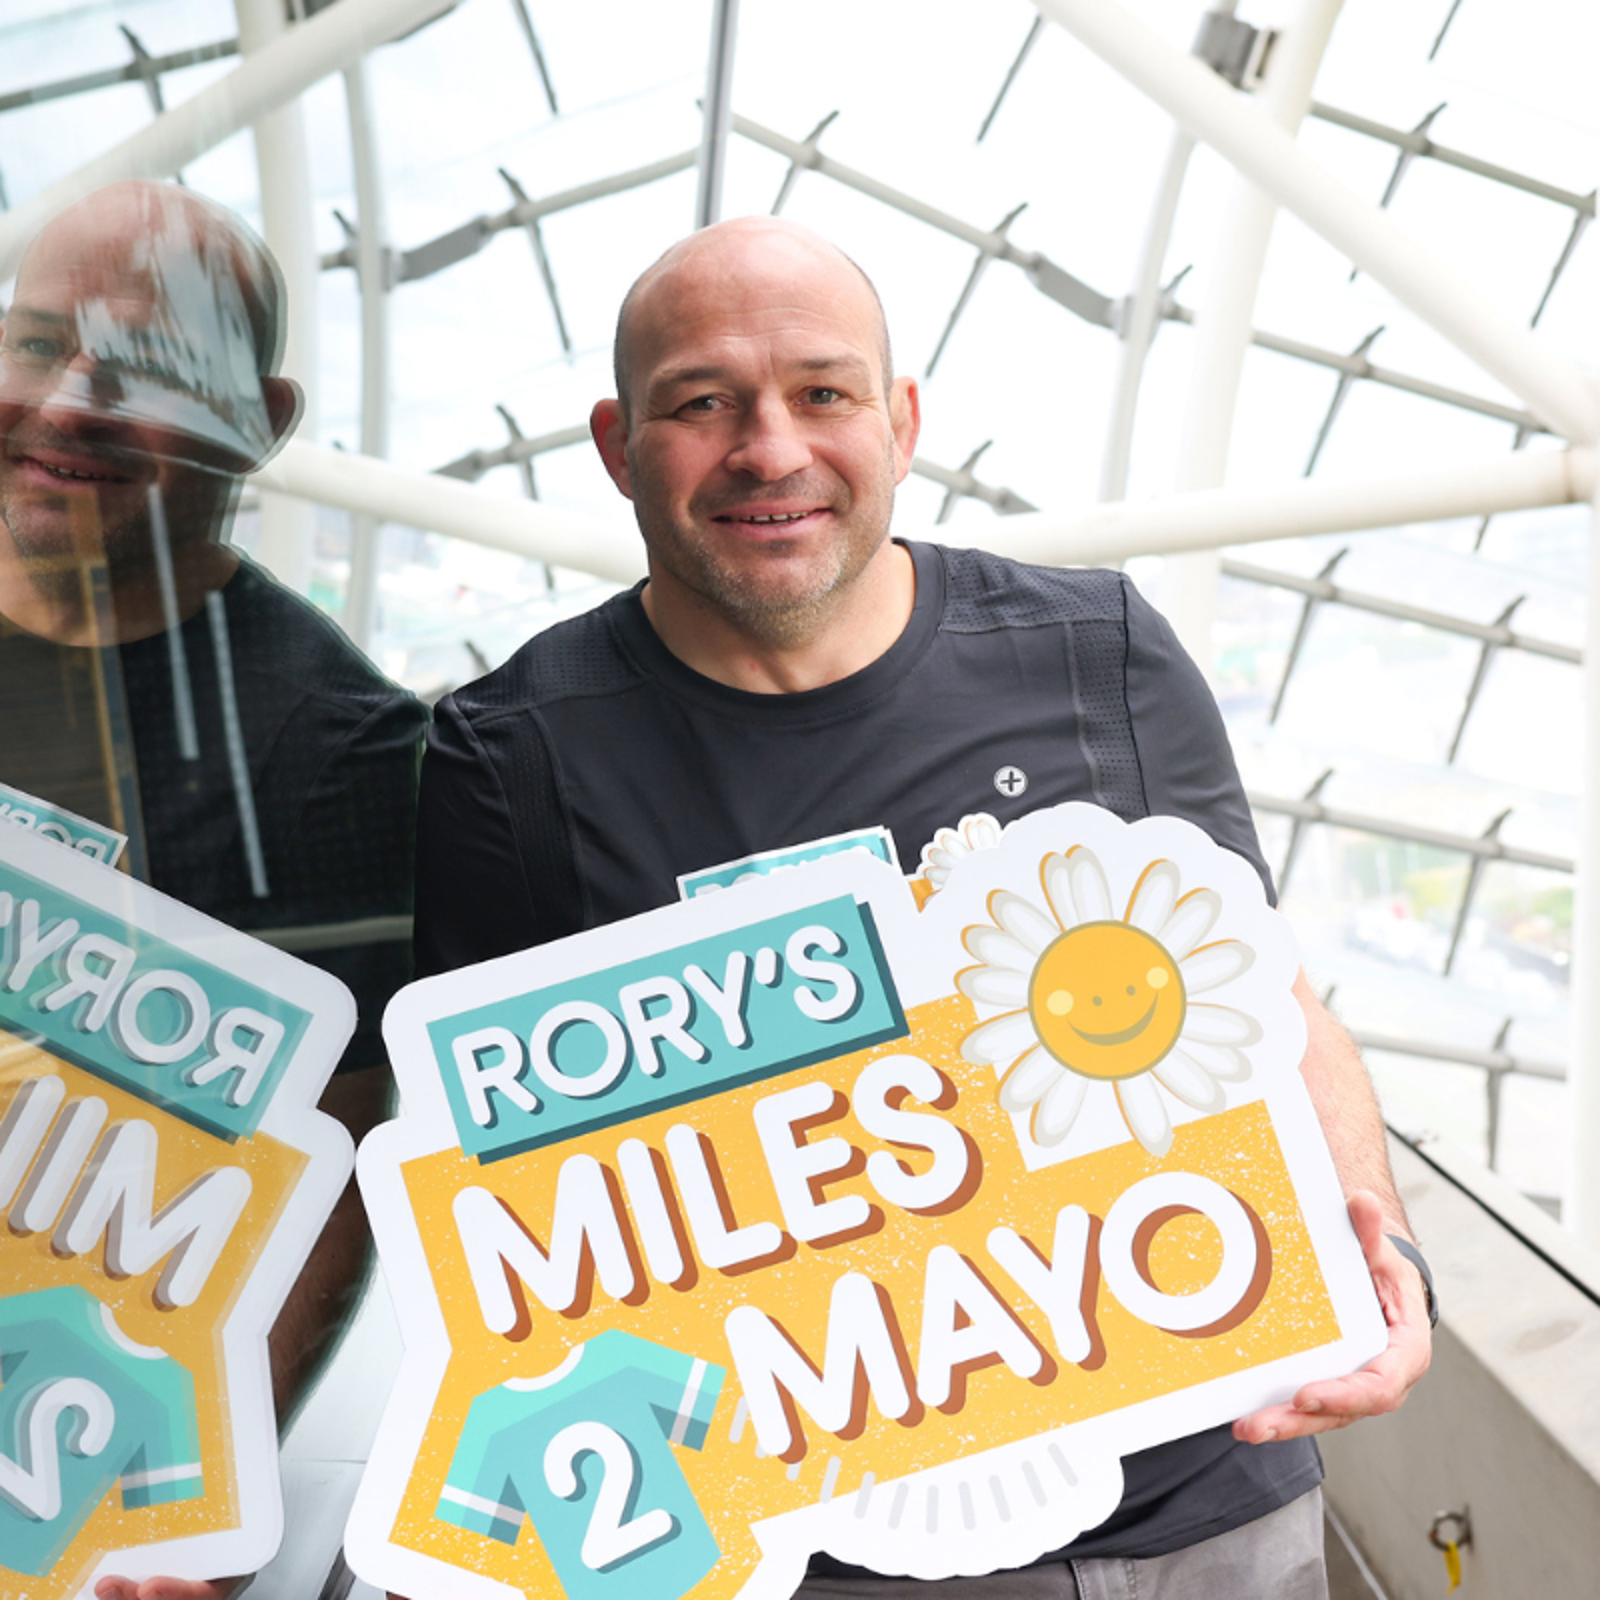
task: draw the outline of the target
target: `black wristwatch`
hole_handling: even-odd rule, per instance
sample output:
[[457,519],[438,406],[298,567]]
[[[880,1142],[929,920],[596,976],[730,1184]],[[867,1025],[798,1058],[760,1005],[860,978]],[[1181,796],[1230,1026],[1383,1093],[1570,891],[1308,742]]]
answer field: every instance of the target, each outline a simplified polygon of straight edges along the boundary
[[1422,1279],[1430,1327],[1436,1327],[1439,1313],[1431,1272],[1423,1255],[1416,1245],[1403,1237],[1391,1233],[1386,1236],[1397,1250],[1416,1267]]

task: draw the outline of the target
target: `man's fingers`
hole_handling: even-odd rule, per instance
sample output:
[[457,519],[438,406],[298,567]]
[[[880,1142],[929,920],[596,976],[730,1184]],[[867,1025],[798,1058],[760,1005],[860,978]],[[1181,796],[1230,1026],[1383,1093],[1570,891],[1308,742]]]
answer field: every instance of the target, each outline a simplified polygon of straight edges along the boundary
[[196,1580],[157,1576],[138,1581],[111,1575],[98,1581],[94,1590],[96,1600],[226,1600],[240,1580],[237,1576],[214,1580]]

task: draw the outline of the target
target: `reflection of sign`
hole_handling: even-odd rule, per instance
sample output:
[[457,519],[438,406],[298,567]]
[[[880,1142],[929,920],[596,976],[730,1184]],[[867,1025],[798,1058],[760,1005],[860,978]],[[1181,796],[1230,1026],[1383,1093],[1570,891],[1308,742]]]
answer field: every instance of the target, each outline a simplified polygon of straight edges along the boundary
[[309,1021],[302,1009],[197,952],[211,953],[203,935],[184,950],[153,935],[115,911],[62,892],[53,885],[13,868],[0,891],[0,1025],[34,1034],[54,1051],[225,1137],[254,1131]]
[[133,1570],[203,1578],[255,1568],[275,1549],[280,1523],[264,1337],[349,1169],[348,1138],[311,1108],[353,1025],[353,1003],[336,981],[24,830],[0,829],[0,1285],[0,1595],[42,1600],[88,1593],[100,1573]]
[[680,896],[687,900],[832,855],[856,850],[892,864],[897,860],[890,830],[880,827],[835,836],[794,847],[757,853],[723,865],[680,876],[678,883]]
[[40,800],[8,785],[0,784],[0,821],[7,821],[74,849],[90,858],[114,866],[127,843],[125,836],[66,809]]
[[[812,1550],[919,1578],[989,1570],[1055,1549],[1115,1509],[1123,1455],[1284,1397],[1309,1378],[1351,1369],[1383,1346],[1383,1326],[1299,1072],[1305,1025],[1291,991],[1296,957],[1247,864],[1170,819],[1129,825],[1076,804],[1022,819],[952,862],[923,910],[891,868],[848,854],[409,988],[385,1021],[406,1113],[363,1146],[360,1175],[407,1333],[407,1360],[351,1522],[350,1547],[358,1571],[395,1591],[458,1597],[547,1593],[784,1596],[798,1584]],[[564,1105],[540,1052],[577,995],[616,1022],[572,1079],[606,1084],[536,1142],[518,1095]],[[787,999],[741,975],[798,928],[818,966]],[[803,1049],[786,1059],[763,1039],[808,990],[817,1005]],[[498,1026],[497,1048],[461,1061],[454,1041]],[[654,985],[632,1016],[619,998],[628,985]],[[462,1119],[466,1081],[481,1089],[480,1118]],[[592,1109],[627,1091],[628,1121]],[[686,975],[691,964],[717,983],[706,995]]]

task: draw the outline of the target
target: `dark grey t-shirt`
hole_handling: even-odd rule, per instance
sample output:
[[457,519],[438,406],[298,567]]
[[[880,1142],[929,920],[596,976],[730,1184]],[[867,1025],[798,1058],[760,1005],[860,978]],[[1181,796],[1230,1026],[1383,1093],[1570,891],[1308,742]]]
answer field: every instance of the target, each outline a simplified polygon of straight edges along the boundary
[[[968,813],[986,811],[1002,823],[1064,800],[1094,801],[1128,820],[1156,814],[1183,816],[1250,861],[1272,891],[1219,714],[1205,683],[1164,622],[1120,573],[1029,568],[978,551],[911,545],[918,583],[912,620],[889,651],[854,676],[803,694],[754,695],[707,680],[674,658],[651,629],[636,590],[534,638],[498,671],[440,702],[423,768],[417,878],[417,971],[425,975],[508,953],[674,902],[678,875],[755,853],[880,824],[892,830],[905,872],[915,871],[923,844]],[[1321,1480],[1320,1460],[1309,1440],[1244,1447],[1223,1427],[1128,1457],[1125,1499],[1113,1517],[1066,1549],[1070,1556],[1153,1556],[1213,1536],[1286,1504]],[[813,1570],[850,1570],[823,1556]]]

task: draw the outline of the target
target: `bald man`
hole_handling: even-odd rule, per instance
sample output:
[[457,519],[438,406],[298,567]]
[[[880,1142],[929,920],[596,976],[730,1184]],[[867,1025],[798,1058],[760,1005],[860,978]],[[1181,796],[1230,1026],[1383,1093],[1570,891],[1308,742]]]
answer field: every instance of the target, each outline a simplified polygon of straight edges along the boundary
[[[785,221],[748,219],[712,227],[675,246],[634,285],[620,313],[616,343],[617,395],[593,408],[591,431],[609,474],[633,504],[649,561],[645,584],[535,638],[503,668],[441,702],[424,764],[419,837],[417,959],[425,972],[485,959],[673,902],[680,874],[875,825],[889,826],[910,875],[940,829],[981,812],[1001,823],[1066,799],[1092,800],[1129,819],[1157,813],[1187,817],[1268,876],[1214,702],[1169,630],[1119,574],[1025,568],[984,554],[891,541],[892,493],[910,467],[920,420],[915,383],[893,376],[881,305],[863,273],[831,244]],[[1125,1501],[1107,1522],[1023,1573],[947,1581],[947,1589],[1004,1600],[1183,1595],[1186,1600],[1310,1600],[1325,1595],[1316,1432],[1398,1405],[1429,1359],[1423,1277],[1386,1236],[1410,1237],[1388,1170],[1381,1123],[1360,1060],[1300,980],[1313,1042],[1304,1066],[1392,1329],[1389,1351],[1352,1379],[1308,1386],[1287,1405],[1127,1458]],[[929,1587],[873,1577],[818,1557],[808,1589],[880,1599]]]
[[[297,385],[276,374],[283,324],[279,274],[261,243],[227,211],[175,185],[131,181],[100,191],[55,218],[28,249],[0,329],[0,784],[127,836],[125,864],[153,886],[247,932],[295,931],[307,958],[345,979],[359,999],[359,1029],[322,1103],[358,1136],[383,1115],[389,1083],[377,1028],[383,1005],[409,972],[403,935],[361,943],[316,930],[409,912],[415,765],[425,713],[369,665],[330,622],[227,544],[243,476],[279,448],[302,409]],[[281,1412],[303,1388],[359,1288],[365,1260],[365,1223],[352,1185],[272,1334],[273,1381]],[[230,1585],[105,1579],[97,1592],[110,1600],[212,1600]]]

